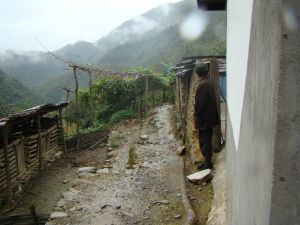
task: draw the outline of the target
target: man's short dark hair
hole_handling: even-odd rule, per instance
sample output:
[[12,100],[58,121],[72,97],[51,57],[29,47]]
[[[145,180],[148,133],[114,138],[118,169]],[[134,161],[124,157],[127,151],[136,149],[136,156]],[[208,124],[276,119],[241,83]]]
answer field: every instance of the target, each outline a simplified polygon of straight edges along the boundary
[[208,75],[208,65],[205,63],[197,63],[195,67],[195,70],[198,75],[199,76],[204,77]]

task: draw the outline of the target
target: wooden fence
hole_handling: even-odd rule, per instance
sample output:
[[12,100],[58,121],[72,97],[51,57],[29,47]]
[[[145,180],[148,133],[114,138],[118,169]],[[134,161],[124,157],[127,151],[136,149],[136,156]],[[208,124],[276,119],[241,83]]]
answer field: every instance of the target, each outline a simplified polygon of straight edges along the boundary
[[41,135],[41,149],[39,146],[39,135],[35,134],[30,136],[21,137],[8,144],[7,152],[8,160],[8,165],[6,164],[5,153],[3,148],[0,149],[0,196],[5,198],[6,194],[6,190],[8,182],[8,176],[7,172],[9,171],[10,179],[11,186],[13,190],[17,190],[22,188],[22,185],[26,183],[38,170],[42,166],[41,163],[53,156],[58,150],[61,143],[61,135],[60,130],[61,128],[57,125],[53,125],[48,129],[42,130]]
[[[80,149],[88,149],[91,147],[101,143],[106,143],[108,138],[109,131],[108,130],[104,130],[102,131],[98,131],[90,133],[80,135]],[[74,137],[67,140],[66,141],[66,146],[69,152],[70,151],[75,151],[76,149],[77,139],[78,138]]]

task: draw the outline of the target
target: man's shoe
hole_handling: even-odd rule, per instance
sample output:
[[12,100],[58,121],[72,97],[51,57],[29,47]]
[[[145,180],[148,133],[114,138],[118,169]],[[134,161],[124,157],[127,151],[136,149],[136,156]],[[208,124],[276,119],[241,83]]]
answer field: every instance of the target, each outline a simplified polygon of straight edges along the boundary
[[197,170],[202,171],[200,170],[204,170],[208,168],[206,162],[204,162],[202,163],[197,166]]
[[211,162],[204,162],[198,165],[197,170],[201,171],[202,170],[209,169],[213,169],[213,163]]
[[207,166],[209,169],[213,169],[213,163],[212,162],[208,162],[207,165]]

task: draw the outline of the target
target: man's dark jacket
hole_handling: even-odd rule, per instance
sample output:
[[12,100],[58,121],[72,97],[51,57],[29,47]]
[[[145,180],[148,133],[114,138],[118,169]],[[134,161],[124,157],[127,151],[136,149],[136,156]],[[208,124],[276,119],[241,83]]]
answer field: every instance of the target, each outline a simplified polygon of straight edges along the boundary
[[200,130],[209,130],[213,128],[220,123],[219,113],[218,112],[216,98],[215,89],[213,84],[209,79],[201,81],[200,85],[198,86],[195,98],[195,111],[196,127]]

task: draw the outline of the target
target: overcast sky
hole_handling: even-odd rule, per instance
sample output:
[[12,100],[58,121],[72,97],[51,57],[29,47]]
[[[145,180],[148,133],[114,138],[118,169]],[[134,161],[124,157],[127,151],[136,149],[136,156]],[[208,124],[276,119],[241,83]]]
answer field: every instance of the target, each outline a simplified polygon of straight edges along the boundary
[[19,50],[45,50],[36,42],[35,37],[43,43],[51,51],[58,49],[70,43],[74,43],[80,40],[93,42],[100,38],[119,25],[123,22],[131,18],[139,15],[161,4],[172,2],[177,2],[180,0],[0,0],[0,51],[4,51],[8,49]]

